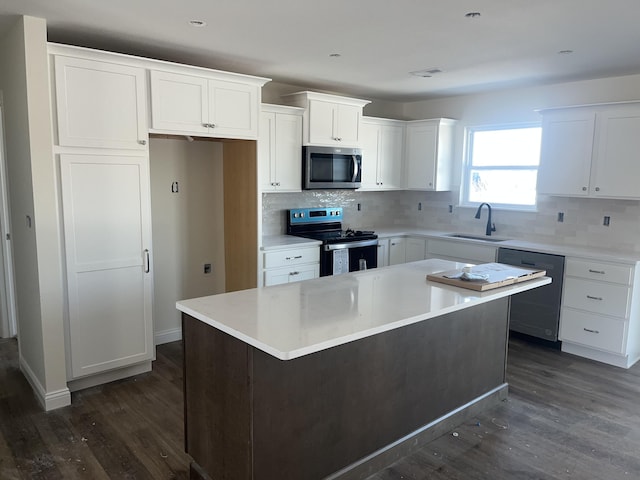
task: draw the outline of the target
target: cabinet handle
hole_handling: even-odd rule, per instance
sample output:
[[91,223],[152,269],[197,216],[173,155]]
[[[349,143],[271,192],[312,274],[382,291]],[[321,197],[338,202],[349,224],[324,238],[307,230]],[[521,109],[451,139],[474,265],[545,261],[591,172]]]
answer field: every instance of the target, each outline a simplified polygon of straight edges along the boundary
[[602,271],[590,269],[587,271],[590,273],[601,274],[605,274],[605,271]]
[[216,126],[215,124],[207,123],[203,123],[202,125],[207,128],[215,128]]
[[280,182],[276,182],[276,186],[280,186]]
[[601,301],[604,299],[601,297],[595,297],[590,295],[586,295],[587,298],[593,300]]
[[293,271],[295,272],[290,272],[289,275],[292,276],[298,275],[301,273],[297,271]]
[[144,273],[149,273],[150,271],[150,259],[149,250],[147,249],[144,250],[145,258],[145,262]]
[[380,244],[379,243],[378,248],[382,248],[384,246]]
[[287,257],[285,258],[286,260],[301,259],[302,257],[302,255],[297,256],[291,257]]
[[147,143],[147,141],[145,140],[138,140],[138,143],[141,145],[146,145]]
[[582,191],[587,191],[587,187],[583,186],[582,189]]
[[599,331],[586,328],[583,328],[584,331],[591,333],[599,334],[600,333]]

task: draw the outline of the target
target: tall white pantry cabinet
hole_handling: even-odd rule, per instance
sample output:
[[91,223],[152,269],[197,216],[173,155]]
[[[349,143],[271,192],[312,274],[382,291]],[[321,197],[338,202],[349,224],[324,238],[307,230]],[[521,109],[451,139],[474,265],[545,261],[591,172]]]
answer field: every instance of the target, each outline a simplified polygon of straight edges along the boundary
[[[67,294],[67,308],[65,325],[68,385],[72,391],[150,370],[155,354],[153,334],[153,261],[150,180],[149,133],[257,140],[260,90],[266,79],[62,45],[49,44],[55,159],[58,169]],[[193,84],[193,78],[207,87],[184,104],[174,97],[179,86]],[[194,125],[187,125],[192,116]]]
[[67,353],[68,376],[71,390],[84,387],[88,376],[125,367],[136,366],[130,374],[149,370],[154,356],[152,313],[152,264],[150,186],[148,145],[146,72],[142,68],[56,54],[53,58],[54,69],[55,115],[57,122],[56,151],[59,163],[68,300]]

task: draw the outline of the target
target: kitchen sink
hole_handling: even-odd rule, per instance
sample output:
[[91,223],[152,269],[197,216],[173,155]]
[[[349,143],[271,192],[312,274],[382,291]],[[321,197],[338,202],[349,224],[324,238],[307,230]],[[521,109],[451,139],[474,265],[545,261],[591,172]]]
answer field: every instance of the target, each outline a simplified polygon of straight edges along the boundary
[[468,234],[455,233],[444,235],[447,237],[476,240],[490,242],[502,242],[510,239],[492,237],[490,236],[484,236]]

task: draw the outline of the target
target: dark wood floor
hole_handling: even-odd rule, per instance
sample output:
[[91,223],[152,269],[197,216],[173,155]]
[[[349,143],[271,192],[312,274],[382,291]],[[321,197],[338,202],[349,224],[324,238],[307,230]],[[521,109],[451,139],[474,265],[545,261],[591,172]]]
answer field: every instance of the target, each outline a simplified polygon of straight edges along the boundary
[[[420,450],[372,476],[367,480],[413,479],[607,479],[640,479],[640,364],[629,370],[618,369],[517,340],[511,340],[508,372],[510,387],[509,399],[470,422],[460,426]],[[16,341],[0,340],[0,479],[188,479],[189,457],[183,453],[181,346],[178,342],[160,346],[153,372],[74,394],[72,406],[47,413],[41,411],[18,367]]]

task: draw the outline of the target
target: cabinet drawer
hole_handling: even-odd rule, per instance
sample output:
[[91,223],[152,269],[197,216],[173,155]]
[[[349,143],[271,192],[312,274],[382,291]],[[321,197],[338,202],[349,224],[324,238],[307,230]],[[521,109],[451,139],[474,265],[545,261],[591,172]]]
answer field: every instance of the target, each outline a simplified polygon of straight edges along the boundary
[[588,279],[604,281],[629,285],[632,278],[632,266],[605,263],[579,259],[567,258],[565,270],[566,275],[579,277]]
[[565,279],[563,298],[563,306],[576,308],[596,313],[626,318],[628,314],[630,293],[630,288],[623,285],[618,285],[573,278]]
[[282,284],[311,279],[319,277],[319,264],[304,265],[293,268],[286,268],[288,267],[265,270],[264,272],[264,285],[267,286]]
[[563,308],[561,317],[560,328],[560,340],[570,342],[577,343],[582,345],[620,354],[625,354],[625,333],[627,322],[622,320],[618,320],[599,316],[594,314]]
[[319,247],[314,247],[310,248],[302,248],[286,250],[273,251],[264,253],[264,268],[282,267],[292,265],[297,265],[301,264],[319,262]]

